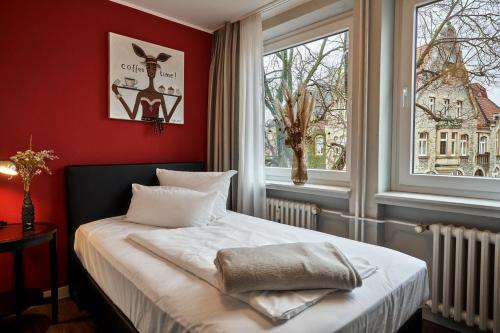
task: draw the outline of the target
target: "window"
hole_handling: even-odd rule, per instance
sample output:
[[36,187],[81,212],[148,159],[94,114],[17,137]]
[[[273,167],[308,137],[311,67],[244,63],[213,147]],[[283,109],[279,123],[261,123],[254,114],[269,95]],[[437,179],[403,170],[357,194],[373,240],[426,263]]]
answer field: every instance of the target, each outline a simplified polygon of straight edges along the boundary
[[458,118],[462,117],[462,113],[463,103],[462,101],[457,101],[457,118]]
[[458,133],[456,132],[452,132],[451,139],[451,155],[454,156],[457,154],[457,147]]
[[447,155],[448,134],[447,132],[446,132],[442,132],[440,133],[439,146],[439,155]]
[[[493,169],[488,169],[494,161],[486,155],[492,148],[488,140],[496,140],[498,128],[489,127],[492,118],[487,121],[475,115],[481,115],[480,102],[499,103],[500,90],[495,83],[500,74],[500,53],[491,51],[498,49],[498,36],[500,32],[500,2],[496,0],[485,0],[488,5],[478,6],[476,1],[436,0],[406,0],[396,2],[395,53],[393,119],[392,155],[395,167],[391,174],[391,190],[449,195],[465,195],[477,198],[500,199],[500,181],[491,181]],[[421,136],[424,132],[429,133],[428,150],[428,161],[420,160]],[[493,69],[484,67],[484,58],[495,64]],[[467,157],[473,153],[484,156],[457,160],[457,156]],[[425,173],[435,169],[438,173],[432,177]],[[485,178],[473,178],[476,172]],[[455,172],[459,165],[461,173]],[[476,134],[479,127],[481,134]]]
[[[283,84],[289,85],[293,93],[300,84],[306,84],[317,91],[316,107],[311,118],[310,130],[317,130],[334,133],[341,137],[346,135],[348,127],[347,120],[344,114],[348,104],[347,89],[347,58],[348,32],[342,32],[331,36],[268,54],[264,58],[265,84],[265,103],[267,132],[271,131],[275,137],[266,136],[266,166],[287,168],[291,166],[292,154],[290,149],[285,143],[285,134],[280,130],[281,124],[274,108],[275,103],[283,103]],[[316,140],[324,140],[315,142],[314,148],[310,146],[307,152],[309,168],[313,168],[333,170],[346,170],[346,164],[338,166],[339,160],[331,154],[326,154],[323,163],[315,163],[309,158],[315,155],[323,155],[323,148],[332,142],[332,138],[316,137]],[[340,145],[344,143],[337,140],[336,144]]]
[[350,95],[351,85],[351,42],[349,30],[352,23],[352,17],[344,17],[327,24],[295,33],[284,37],[265,42],[263,64],[264,68],[265,140],[265,154],[266,174],[267,180],[289,181],[293,152],[285,143],[286,133],[282,132],[281,119],[275,109],[276,103],[284,103],[283,86],[288,86],[293,94],[300,84],[304,84],[310,89],[316,92],[316,104],[311,116],[308,134],[310,138],[305,144],[309,183],[331,184],[345,186],[350,179],[350,166],[351,125]]
[[324,154],[324,137],[321,135],[317,135],[315,139],[315,152],[316,156],[320,156]]
[[464,134],[465,135],[461,135],[460,140],[460,156],[467,156],[468,154],[468,136]]
[[487,137],[485,136],[481,136],[479,142],[479,154],[481,155],[486,154],[487,150]]
[[435,97],[429,97],[429,109],[431,112],[435,112],[435,99],[436,101]]
[[497,132],[497,156],[500,156],[500,128]]
[[500,176],[500,167],[496,167],[493,172],[492,175],[493,178],[499,178]]
[[443,104],[443,111],[444,117],[449,117],[449,113],[450,101],[449,99],[444,99]]
[[426,132],[424,132],[419,134],[419,156],[424,157],[422,156],[427,156],[427,151],[428,137],[428,133]]

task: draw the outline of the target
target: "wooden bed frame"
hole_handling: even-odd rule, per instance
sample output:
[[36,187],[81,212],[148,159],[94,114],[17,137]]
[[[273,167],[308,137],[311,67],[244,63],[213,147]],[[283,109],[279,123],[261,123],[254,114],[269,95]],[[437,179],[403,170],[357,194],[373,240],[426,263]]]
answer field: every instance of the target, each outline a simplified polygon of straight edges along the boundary
[[[99,331],[106,332],[129,333],[138,333],[131,321],[109,298],[87,272],[79,260],[73,248],[75,233],[80,225],[93,221],[113,216],[124,215],[127,211],[131,196],[131,183],[137,183],[150,186],[158,184],[155,172],[156,168],[187,171],[205,171],[203,163],[196,162],[192,163],[144,164],[67,166],[66,172],[67,207],[68,215],[68,267],[70,295],[80,307],[88,311],[97,325]],[[400,333],[421,332],[422,322],[422,312],[419,308],[398,331]]]

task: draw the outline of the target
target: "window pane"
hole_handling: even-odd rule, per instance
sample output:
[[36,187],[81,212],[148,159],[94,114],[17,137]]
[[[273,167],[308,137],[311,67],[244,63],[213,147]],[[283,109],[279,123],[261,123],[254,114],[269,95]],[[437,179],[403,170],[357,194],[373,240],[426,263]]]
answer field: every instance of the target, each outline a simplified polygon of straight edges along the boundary
[[480,139],[479,150],[479,154],[485,154],[487,150],[487,137],[483,136]]
[[457,141],[458,134],[457,132],[453,132],[452,134],[451,143],[451,155],[456,155],[456,151]]
[[442,155],[446,155],[447,153],[447,132],[441,132],[440,135],[440,145],[439,154]]
[[435,110],[435,97],[430,97],[429,100],[429,107],[430,111],[434,112]]
[[[500,128],[497,132],[496,144],[497,146],[497,158],[500,158]],[[500,167],[497,168],[500,169]]]
[[468,154],[467,150],[468,148],[468,136],[466,135],[461,135],[460,150],[460,155],[463,156],[467,156]]
[[[500,169],[500,158],[496,154],[500,123],[494,116],[500,113],[500,44],[500,0],[479,0],[473,1],[451,0],[441,0],[420,6],[416,10],[415,34],[416,38],[414,71],[415,75],[413,124],[415,136],[413,144],[413,174],[421,174],[430,173],[439,175],[495,177]],[[421,158],[423,149],[420,133],[428,133],[427,158]]]
[[443,115],[446,117],[450,116],[449,115],[449,99],[444,99],[443,106]]
[[317,135],[315,140],[316,148],[316,153],[315,151],[316,156],[322,156],[324,153],[324,137],[321,135]]
[[419,156],[424,157],[427,155],[427,133],[420,133],[419,142]]
[[263,60],[265,77],[264,81],[265,97],[265,158],[266,166],[279,167],[291,167],[292,155],[291,149],[285,145],[285,134],[282,130],[274,106],[276,102],[283,103],[283,95],[282,88],[284,83],[290,87],[293,93],[301,83],[305,83],[310,89],[316,90],[316,105],[312,115],[309,130],[309,139],[306,144],[308,168],[313,169],[320,169],[346,171],[347,152],[348,104],[348,52],[349,36],[347,31],[324,38],[270,54],[265,56]]
[[462,113],[462,101],[457,101],[457,116],[458,118],[461,117]]
[[496,167],[493,172],[492,176],[495,178],[498,178],[500,175],[500,167]]

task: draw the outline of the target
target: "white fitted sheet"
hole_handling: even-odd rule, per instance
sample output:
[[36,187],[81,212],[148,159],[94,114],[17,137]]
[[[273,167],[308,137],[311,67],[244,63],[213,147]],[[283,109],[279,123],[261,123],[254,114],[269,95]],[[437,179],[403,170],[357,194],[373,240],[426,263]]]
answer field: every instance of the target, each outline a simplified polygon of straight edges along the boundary
[[223,294],[204,281],[126,239],[128,233],[156,229],[154,227],[124,222],[120,216],[84,224],[77,230],[74,247],[83,265],[101,288],[132,322],[141,333],[193,332],[352,332],[394,332],[417,310],[428,297],[428,284],[426,264],[420,260],[393,250],[313,231],[291,227],[231,212],[222,221],[226,223],[242,223],[258,231],[278,235],[285,233],[290,237],[306,242],[328,241],[334,244],[348,256],[363,257],[380,268],[375,274],[363,281],[363,286],[351,292],[337,292],[328,296],[296,317],[282,323],[274,323],[244,303]]

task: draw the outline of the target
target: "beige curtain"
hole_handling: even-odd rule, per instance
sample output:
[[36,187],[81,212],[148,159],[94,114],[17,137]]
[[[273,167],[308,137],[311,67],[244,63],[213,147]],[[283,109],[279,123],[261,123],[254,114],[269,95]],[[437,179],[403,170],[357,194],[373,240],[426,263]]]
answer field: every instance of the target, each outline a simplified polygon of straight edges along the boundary
[[[216,31],[213,36],[211,63],[209,77],[209,97],[207,167],[208,171],[225,171],[238,168],[238,108],[238,77],[239,23],[226,23],[225,26]],[[236,202],[237,191],[236,187],[237,181],[233,179],[229,204],[230,209]]]

